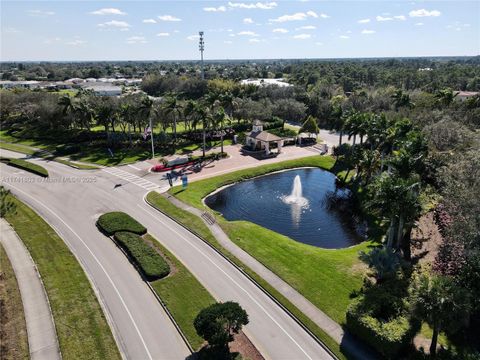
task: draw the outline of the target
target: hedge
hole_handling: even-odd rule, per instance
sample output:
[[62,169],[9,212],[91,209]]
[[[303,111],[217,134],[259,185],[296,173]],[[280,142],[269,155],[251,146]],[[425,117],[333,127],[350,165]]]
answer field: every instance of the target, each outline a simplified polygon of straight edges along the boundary
[[147,244],[140,235],[129,232],[116,232],[114,238],[120,247],[128,254],[131,259],[138,267],[148,280],[151,281],[165,277],[170,273],[170,267],[163,257],[157,253],[154,249]]
[[101,215],[97,221],[97,225],[103,232],[109,236],[111,236],[120,231],[126,231],[137,234],[142,235],[146,233],[147,229],[142,225],[126,213],[120,212],[112,212]]
[[30,172],[43,177],[48,177],[48,172],[46,169],[39,165],[20,159],[9,158],[1,157],[0,161],[10,166],[11,166]]
[[401,352],[411,344],[413,338],[418,331],[419,325],[412,321],[405,312],[387,319],[375,317],[376,307],[381,305],[382,299],[373,302],[367,301],[364,296],[360,296],[351,302],[346,314],[346,322],[347,328],[361,339],[370,345],[387,358],[397,358]]

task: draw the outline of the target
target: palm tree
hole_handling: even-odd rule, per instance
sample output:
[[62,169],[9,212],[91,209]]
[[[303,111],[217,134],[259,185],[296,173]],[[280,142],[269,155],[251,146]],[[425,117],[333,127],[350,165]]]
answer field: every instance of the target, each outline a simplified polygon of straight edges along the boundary
[[64,115],[67,115],[69,113],[74,112],[75,108],[75,104],[73,98],[68,95],[64,95],[58,100],[58,104],[63,107],[63,110],[62,111]]
[[173,117],[174,125],[174,147],[175,147],[177,140],[177,121],[181,115],[182,105],[179,100],[179,94],[173,92],[168,95],[167,96],[164,103],[164,108],[165,112],[168,116],[170,113]]
[[202,134],[202,143],[203,157],[205,157],[206,149],[206,132],[212,123],[212,117],[211,112],[209,107],[204,104],[198,104],[198,105],[195,110],[198,115],[198,118],[202,124],[203,129]]
[[220,96],[220,101],[222,106],[223,106],[227,113],[230,119],[233,120],[233,114],[234,110],[238,107],[238,103],[235,98],[233,94],[230,92],[226,92],[226,93]]
[[436,95],[435,96],[436,98],[438,103],[446,107],[450,106],[453,102],[455,98],[458,94],[458,92],[454,93],[451,89],[445,89],[438,91]]
[[194,100],[188,100],[185,105],[183,109],[183,116],[185,120],[186,127],[190,128],[189,129],[193,128],[195,131],[198,121],[198,114],[196,110],[198,106],[198,103]]
[[220,128],[221,140],[221,152],[223,155],[224,149],[224,123],[227,118],[227,116],[223,107],[218,107],[214,112],[212,117],[212,121],[213,125],[216,129]]
[[153,126],[152,121],[153,105],[153,101],[150,97],[146,96],[142,99],[139,109],[140,114],[144,116],[145,118],[149,120],[150,134],[151,146],[152,156],[152,160],[154,157],[154,151]]
[[394,99],[395,110],[397,110],[401,107],[413,108],[415,105],[411,100],[411,99],[409,94],[405,94],[402,90],[397,90],[394,95],[390,96]]

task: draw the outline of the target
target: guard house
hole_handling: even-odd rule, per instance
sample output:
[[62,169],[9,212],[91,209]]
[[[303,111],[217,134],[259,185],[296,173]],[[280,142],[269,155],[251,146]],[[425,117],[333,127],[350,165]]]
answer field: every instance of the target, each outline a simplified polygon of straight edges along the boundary
[[282,138],[263,130],[263,123],[256,119],[253,123],[253,127],[251,132],[246,135],[246,144],[250,149],[258,151],[264,150],[267,156],[271,154],[270,147],[271,149],[271,145],[276,144],[278,154],[280,153],[283,145],[283,138]]

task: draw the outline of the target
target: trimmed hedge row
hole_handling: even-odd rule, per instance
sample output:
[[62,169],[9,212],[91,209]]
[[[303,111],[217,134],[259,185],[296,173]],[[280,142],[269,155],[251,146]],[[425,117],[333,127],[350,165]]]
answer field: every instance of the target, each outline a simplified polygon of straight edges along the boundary
[[132,260],[138,267],[149,281],[151,281],[165,277],[170,273],[170,267],[163,257],[159,255],[156,251],[145,242],[140,235],[129,232],[116,232],[114,238],[121,248],[124,249]]
[[103,232],[109,236],[113,236],[116,232],[125,231],[140,235],[146,234],[147,229],[142,225],[126,213],[120,212],[112,212],[101,215],[97,221],[97,225]]
[[371,302],[366,300],[365,296],[360,296],[351,302],[346,314],[346,324],[349,330],[370,345],[387,358],[397,358],[401,352],[409,346],[418,330],[419,326],[408,317],[406,313],[402,313],[387,319],[382,319],[375,316],[377,310],[377,305],[381,306],[378,301]]
[[21,159],[9,158],[1,157],[0,161],[10,166],[18,168],[35,174],[44,177],[48,177],[49,175],[47,170],[41,166]]

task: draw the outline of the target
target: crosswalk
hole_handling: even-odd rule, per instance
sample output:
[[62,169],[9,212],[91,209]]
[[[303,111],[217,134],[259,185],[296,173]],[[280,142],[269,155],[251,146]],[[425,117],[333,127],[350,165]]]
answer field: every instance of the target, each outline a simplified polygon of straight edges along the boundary
[[127,181],[130,183],[134,184],[147,190],[152,190],[159,187],[159,185],[152,182],[141,177],[120,169],[118,168],[104,168],[103,171]]

